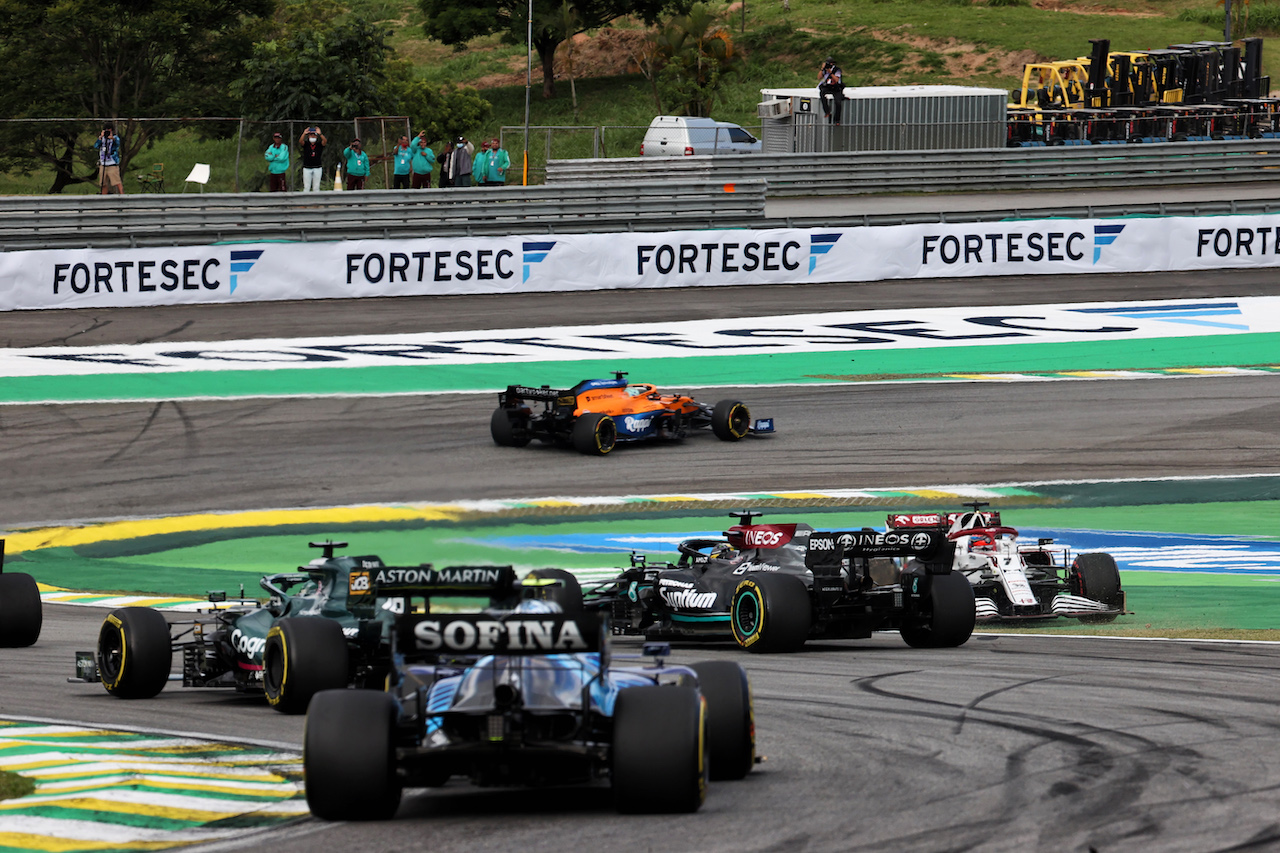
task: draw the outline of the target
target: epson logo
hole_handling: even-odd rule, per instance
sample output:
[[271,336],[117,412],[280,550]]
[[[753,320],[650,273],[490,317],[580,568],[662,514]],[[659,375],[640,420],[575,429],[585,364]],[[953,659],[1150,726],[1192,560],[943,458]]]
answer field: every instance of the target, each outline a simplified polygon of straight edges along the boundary
[[415,624],[413,631],[419,649],[430,651],[445,649],[452,651],[569,652],[589,650],[589,646],[574,621],[541,620],[502,621],[492,620],[471,621],[459,620],[451,621],[425,620]]
[[675,608],[698,609],[710,609],[714,607],[717,599],[716,592],[698,592],[690,590],[663,589],[659,590],[663,599],[669,606]]
[[240,629],[236,628],[232,632],[230,639],[232,645],[237,652],[251,659],[260,658],[265,646],[265,638],[257,637],[251,637],[243,633]]
[[813,550],[835,550],[836,542],[833,538],[827,537],[813,537],[810,541],[810,548]]

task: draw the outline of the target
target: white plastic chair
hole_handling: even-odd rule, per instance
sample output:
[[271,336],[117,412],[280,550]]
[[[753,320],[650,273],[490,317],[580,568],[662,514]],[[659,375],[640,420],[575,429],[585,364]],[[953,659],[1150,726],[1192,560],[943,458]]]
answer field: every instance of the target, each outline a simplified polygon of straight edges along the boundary
[[188,183],[196,183],[200,185],[200,191],[203,192],[204,186],[208,183],[210,176],[210,168],[209,164],[196,163],[184,182],[184,193]]

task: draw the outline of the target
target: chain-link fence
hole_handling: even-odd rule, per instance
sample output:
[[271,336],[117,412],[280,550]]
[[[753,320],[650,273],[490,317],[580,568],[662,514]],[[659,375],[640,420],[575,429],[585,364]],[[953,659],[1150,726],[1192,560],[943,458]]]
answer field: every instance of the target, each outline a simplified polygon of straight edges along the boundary
[[[0,195],[49,193],[88,194],[99,192],[97,161],[93,144],[105,124],[112,124],[121,142],[121,170],[126,192],[259,192],[268,189],[268,170],[264,154],[278,131],[291,150],[285,186],[291,191],[302,191],[302,146],[308,129],[315,126],[324,140],[322,190],[333,188],[344,150],[359,137],[372,165],[365,189],[391,188],[393,171],[392,153],[400,136],[412,136],[413,130],[407,117],[363,117],[352,120],[311,122],[303,119],[263,123],[237,118],[130,119],[0,119]],[[638,156],[648,126],[534,126],[527,128],[528,184],[543,184],[548,160]],[[527,130],[522,126],[502,126],[497,138],[512,160],[507,185],[522,184]],[[205,182],[187,180],[198,163],[209,167]],[[446,139],[429,140],[438,155],[445,147]],[[487,136],[470,135],[477,149]],[[431,183],[438,186],[439,166]]]

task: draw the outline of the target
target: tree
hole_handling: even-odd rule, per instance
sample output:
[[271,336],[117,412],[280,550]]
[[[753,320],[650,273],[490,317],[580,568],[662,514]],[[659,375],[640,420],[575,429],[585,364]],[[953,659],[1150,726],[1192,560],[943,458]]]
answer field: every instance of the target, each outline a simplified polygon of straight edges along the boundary
[[326,120],[346,120],[356,116],[385,114],[396,99],[389,84],[388,62],[393,49],[385,42],[391,31],[356,16],[345,22],[326,24],[310,23],[272,40],[256,44],[239,77],[231,85],[231,93],[242,100],[243,115],[267,122],[287,119]]
[[[500,34],[507,44],[525,44],[530,7],[530,0],[418,0],[425,18],[424,33],[430,37],[458,48],[480,35]],[[687,0],[571,0],[570,4],[577,16],[576,30],[568,32],[556,24],[556,16],[539,13],[539,4],[548,4],[554,8],[555,0],[533,0],[533,11],[535,16],[532,37],[532,48],[537,51],[543,74],[543,98],[554,97],[554,60],[556,49],[561,42],[580,32],[598,28],[624,15],[633,15],[651,26],[670,4],[683,4]]]
[[574,62],[574,35],[581,31],[580,25],[580,19],[577,13],[567,0],[562,0],[562,4],[551,13],[551,24],[565,34],[563,42],[566,48],[566,67],[570,81],[574,121],[575,125],[578,120],[578,104],[576,94],[576,84]]
[[493,106],[473,89],[434,88],[423,81],[418,80],[407,83],[401,90],[398,109],[412,118],[414,131],[426,130],[429,140],[449,140],[486,123],[490,117]]
[[[97,179],[92,144],[104,120],[226,114],[229,104],[223,81],[232,78],[255,38],[264,31],[275,2],[269,0],[0,0],[0,67],[5,67],[5,84],[0,89],[0,114],[11,118],[72,117],[89,121],[49,123],[0,125],[0,168],[28,171],[51,165],[56,173],[50,193],[72,184]],[[122,138],[122,171],[142,148],[173,126],[129,121],[116,129]]]
[[695,3],[687,14],[674,17],[654,38],[656,54],[661,65],[657,78],[657,87],[663,101],[677,114],[708,117],[718,95],[722,76],[736,72],[742,60],[736,52],[730,32],[703,3]]

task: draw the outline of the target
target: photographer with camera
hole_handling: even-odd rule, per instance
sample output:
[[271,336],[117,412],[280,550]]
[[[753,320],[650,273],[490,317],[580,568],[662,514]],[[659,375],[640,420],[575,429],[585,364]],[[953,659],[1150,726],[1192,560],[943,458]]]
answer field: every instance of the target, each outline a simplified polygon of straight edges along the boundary
[[[833,57],[827,57],[821,67],[818,83],[819,97],[825,116],[836,125],[841,125],[844,94],[844,86],[842,78],[842,71],[835,61]],[[832,104],[828,105],[827,96],[831,96]]]
[[299,139],[300,154],[302,163],[303,185],[302,192],[312,192],[319,191],[323,168],[323,156],[327,140],[317,125],[312,125],[304,130]]
[[115,135],[113,126],[109,124],[104,126],[94,146],[98,153],[100,194],[108,194],[108,185],[113,188],[116,194],[124,194],[124,189],[120,173],[120,147],[119,138]]
[[368,156],[362,149],[361,139],[356,138],[343,150],[342,155],[346,168],[346,190],[362,190],[370,173],[370,161]]

